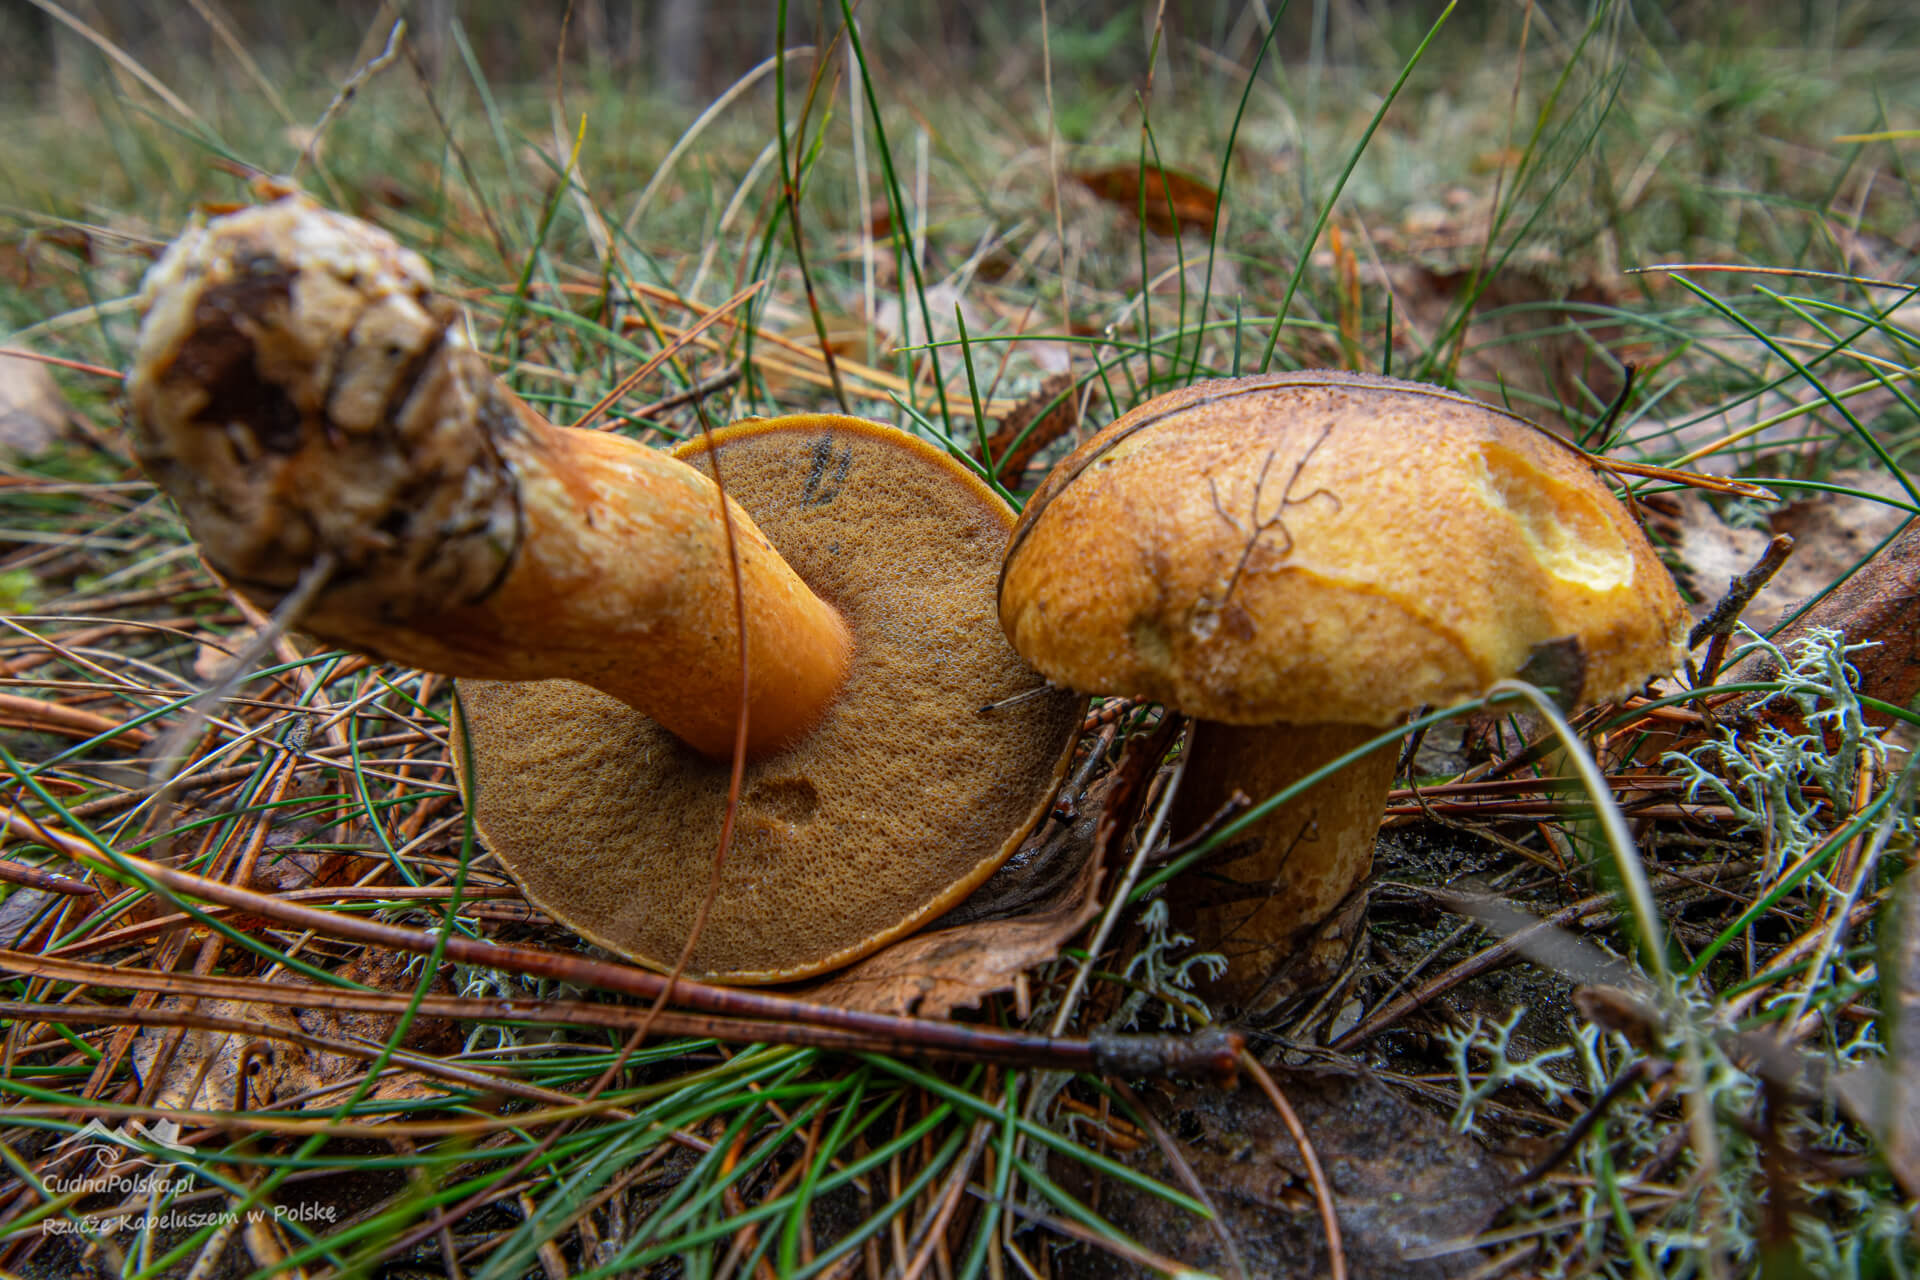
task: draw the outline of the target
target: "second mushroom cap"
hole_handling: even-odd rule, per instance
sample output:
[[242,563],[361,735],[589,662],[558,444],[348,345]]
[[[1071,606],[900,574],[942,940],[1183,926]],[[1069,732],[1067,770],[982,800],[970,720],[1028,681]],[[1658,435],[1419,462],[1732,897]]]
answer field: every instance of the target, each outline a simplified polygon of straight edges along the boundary
[[1385,726],[1414,706],[1458,703],[1522,668],[1535,646],[1577,636],[1583,659],[1583,688],[1563,691],[1569,699],[1614,695],[1676,656],[1686,614],[1670,579],[1631,518],[1576,449],[1535,425],[1442,388],[1367,375],[1309,371],[1208,382],[1155,399],[1110,425],[1058,465],[1025,508],[1009,550],[1000,593],[1002,623],[1017,650],[1052,680],[1080,690],[1133,694],[1223,723],[1334,722]]

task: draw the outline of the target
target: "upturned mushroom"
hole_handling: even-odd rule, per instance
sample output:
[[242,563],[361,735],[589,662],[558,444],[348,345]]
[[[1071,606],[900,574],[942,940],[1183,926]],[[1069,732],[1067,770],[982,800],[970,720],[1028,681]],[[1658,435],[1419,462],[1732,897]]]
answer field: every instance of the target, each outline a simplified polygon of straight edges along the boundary
[[710,891],[741,699],[739,643],[744,622],[749,761],[732,844],[688,972],[734,982],[789,981],[847,963],[939,914],[987,877],[1046,811],[1077,726],[1079,702],[1065,693],[1016,699],[1042,686],[993,625],[993,582],[1013,512],[947,455],[893,428],[830,414],[747,421],[665,455],[614,434],[553,426],[501,385],[432,287],[425,261],[374,227],[293,196],[188,229],[149,273],[128,396],[138,457],[180,508],[213,571],[264,607],[302,589],[301,628],[327,641],[457,678],[475,788],[469,798],[482,839],[540,907],[591,941],[650,966],[673,966]]
[[[1020,516],[999,588],[1002,625],[1017,651],[1053,681],[1080,691],[1139,696],[1196,718],[1174,831],[1194,830],[1237,789],[1259,801],[1368,740],[1418,706],[1453,706],[1522,671],[1536,651],[1561,652],[1560,695],[1568,701],[1613,697],[1678,662],[1688,613],[1650,544],[1580,451],[1535,424],[1441,388],[1370,375],[1308,371],[1207,382],[1144,403],[1088,440],[1053,470]],[[1257,1008],[1268,974],[1366,877],[1396,755],[1380,750],[1277,810],[1247,833],[1252,850],[1169,886],[1178,917],[1202,947],[1224,953],[1229,967],[1212,992],[1228,1004]]]

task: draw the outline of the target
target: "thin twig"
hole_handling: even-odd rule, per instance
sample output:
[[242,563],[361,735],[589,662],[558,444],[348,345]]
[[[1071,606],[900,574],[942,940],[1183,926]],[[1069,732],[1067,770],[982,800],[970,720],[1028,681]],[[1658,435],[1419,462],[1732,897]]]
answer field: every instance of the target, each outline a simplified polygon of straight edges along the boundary
[[[682,979],[674,988],[677,1001],[699,1011],[752,1021],[745,1040],[813,1045],[813,1032],[823,1028],[878,1040],[885,1051],[1014,1063],[1067,1071],[1125,1070],[1138,1074],[1181,1072],[1222,1079],[1232,1074],[1241,1037],[1231,1032],[1208,1032],[1194,1036],[1100,1035],[1079,1039],[1001,1031],[993,1028],[855,1011],[744,989],[721,987]],[[421,955],[441,950],[446,960],[549,978],[648,999],[657,997],[667,981],[663,976],[635,967],[523,946],[509,946],[456,935],[440,938],[430,933],[297,904],[123,853],[109,853],[75,837],[50,831],[44,825],[15,810],[0,810],[0,821],[92,865],[100,874],[141,877],[168,891],[238,908],[318,934]]]
[[1790,534],[1780,534],[1772,538],[1759,561],[1749,569],[1731,579],[1726,593],[1707,615],[1694,625],[1688,637],[1687,646],[1690,650],[1705,642],[1710,642],[1700,668],[1692,682],[1696,688],[1712,684],[1719,670],[1726,646],[1742,613],[1785,563],[1795,547],[1795,540]]
[[352,99],[363,86],[398,58],[400,45],[406,34],[406,23],[404,19],[395,22],[389,32],[383,50],[355,72],[335,93],[315,124],[292,169],[292,175],[297,178],[302,169],[315,162],[319,145],[325,132],[336,116]]

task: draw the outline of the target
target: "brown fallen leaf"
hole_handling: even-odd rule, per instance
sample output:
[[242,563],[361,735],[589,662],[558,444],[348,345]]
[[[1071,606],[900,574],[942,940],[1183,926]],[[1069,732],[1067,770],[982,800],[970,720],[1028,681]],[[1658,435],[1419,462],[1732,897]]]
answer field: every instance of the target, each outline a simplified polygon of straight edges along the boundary
[[1797,540],[1796,557],[1818,581],[1801,594],[1809,594],[1846,571],[1906,521],[1911,512],[1891,503],[1910,501],[1898,478],[1879,467],[1834,470],[1827,481],[1893,502],[1876,502],[1845,493],[1829,491],[1806,491],[1793,497],[1769,516],[1767,534],[1789,534]]
[[[1793,555],[1741,615],[1749,625],[1764,631],[1784,617],[1795,603],[1819,591],[1849,569],[1903,523],[1908,513],[1894,506],[1827,491],[1813,491],[1773,511],[1765,528],[1734,527],[1723,523],[1712,501],[1696,491],[1658,494],[1644,501],[1650,528],[1672,545],[1679,562],[1678,577],[1696,599],[1696,617],[1703,616],[1726,591],[1729,580],[1754,565],[1773,536],[1788,533],[1796,539]],[[1850,470],[1833,473],[1832,482],[1890,498],[1905,497],[1892,477],[1883,471]]]
[[[296,1018],[309,1033],[343,1039],[357,1039],[377,1044],[385,1042],[392,1034],[396,1019],[392,1015],[357,1011],[335,1012],[323,1002],[294,1010]],[[364,950],[338,970],[339,975],[375,989],[410,994],[417,987],[418,976],[410,971],[415,961],[397,952]],[[458,1026],[447,1018],[415,1017],[402,1044],[422,1053],[442,1053],[452,1050],[459,1042]],[[451,988],[443,977],[429,986],[430,994],[451,994]]]
[[[142,1029],[132,1048],[133,1063],[143,1085],[156,1068],[161,1069],[155,1103],[169,1109],[258,1108],[300,1100],[299,1105],[323,1106],[340,1100],[336,1087],[357,1079],[367,1066],[364,1057],[333,1051],[320,1042],[382,1044],[392,1033],[396,1019],[386,1014],[334,1011],[327,1007],[323,988],[297,977],[281,976],[276,983],[315,987],[314,1006],[292,1007],[221,1000],[201,1000],[191,1006],[196,1017],[244,1028],[151,1026]],[[383,990],[412,990],[414,980],[406,973],[407,957],[392,953],[365,952],[339,970],[342,976]],[[421,1017],[412,1022],[403,1046],[424,1053],[446,1052],[457,1045],[457,1028],[447,1019]],[[385,1075],[370,1092],[374,1099],[405,1100],[437,1097],[444,1091],[416,1074],[405,1070]],[[189,1002],[170,997],[160,1004],[162,1010],[185,1011]],[[176,1035],[180,1041],[162,1066],[163,1051]],[[434,984],[436,993],[448,990],[443,980]]]
[[1047,377],[1039,387],[1001,420],[987,443],[987,450],[994,460],[993,467],[996,477],[1009,487],[1016,489],[1024,487],[1024,476],[1034,458],[1044,449],[1072,429],[1078,421],[1081,395],[1071,374],[1063,372]]
[[[0,947],[15,948],[28,945],[35,930],[56,918],[63,908],[72,909],[76,895],[60,891],[60,882],[72,880],[81,873],[81,868],[64,859],[29,868],[14,862],[16,883],[0,902]],[[48,878],[38,885],[21,872]],[[77,919],[71,914],[68,918],[69,928]]]
[[321,769],[299,773],[283,798],[289,802],[315,801],[311,804],[291,803],[281,805],[263,842],[262,850],[254,865],[249,887],[266,893],[286,892],[340,882],[354,865],[351,859],[338,851],[297,847],[311,843],[340,842],[338,837],[329,837],[334,827],[353,813],[350,805],[316,801],[317,796],[336,796],[349,787],[335,769]]
[[[1878,642],[1850,656],[1859,674],[1859,693],[1903,707],[1910,706],[1920,688],[1920,518],[1909,520],[1898,535],[1854,575],[1773,639],[1782,646],[1820,626],[1843,631],[1849,643]],[[1779,674],[1777,661],[1763,650],[1745,658],[1720,677],[1723,683],[1772,680]],[[1866,714],[1869,721],[1885,727],[1892,718],[1870,710]],[[1766,695],[1746,695],[1737,706],[1750,706]]]
[[[1332,1189],[1350,1275],[1416,1278],[1460,1275],[1486,1259],[1474,1248],[1446,1251],[1447,1244],[1475,1236],[1504,1208],[1506,1175],[1486,1149],[1369,1079],[1329,1074],[1275,1072],[1288,1100],[1298,1114]],[[1215,1227],[1159,1198],[1107,1177],[1099,1188],[1101,1217],[1153,1252],[1218,1276],[1233,1273],[1220,1241],[1221,1228],[1233,1238],[1247,1275],[1269,1280],[1325,1276],[1328,1252],[1307,1169],[1294,1141],[1265,1097],[1249,1085],[1236,1091],[1196,1089],[1146,1099],[1147,1104],[1221,1217]],[[1094,1249],[1076,1249],[1060,1254],[1056,1274],[1078,1280],[1136,1275],[1129,1265]],[[1123,1162],[1171,1186],[1184,1185],[1156,1143],[1150,1142],[1119,1156]],[[1051,1155],[1048,1170],[1074,1195],[1093,1194],[1085,1164]]]
[[1143,217],[1148,228],[1157,234],[1172,237],[1185,228],[1205,232],[1212,230],[1219,210],[1216,188],[1183,172],[1124,165],[1073,174],[1075,179],[1105,201],[1133,215]]
[[[257,1028],[260,1032],[193,1027],[186,1030],[164,1025],[144,1026],[132,1044],[132,1060],[137,1077],[146,1086],[158,1070],[160,1079],[152,1094],[155,1106],[168,1110],[225,1109],[265,1105],[277,1094],[270,1069],[273,1042],[259,1033],[294,1029],[285,1011],[268,1006],[244,1005],[228,1001],[201,1001],[191,1007],[194,1014],[205,1019]],[[189,1003],[170,996],[157,1006],[164,1012],[186,1012]],[[247,1084],[245,1096],[240,1098],[237,1084],[244,1074]],[[167,1057],[168,1047],[177,1037],[178,1043]]]
[[1056,802],[1055,816],[1033,833],[983,885],[932,924],[934,928],[951,928],[980,921],[1038,914],[1059,908],[1078,892],[1078,881],[1097,844],[1099,823],[1106,819],[1120,780],[1116,773],[1108,773],[1095,780],[1073,800]]
[[1504,147],[1479,153],[1473,157],[1470,167],[1472,172],[1481,174],[1517,168],[1525,160],[1525,152],[1516,147]]
[[857,1011],[943,1019],[955,1008],[976,1007],[986,995],[1013,988],[1021,973],[1056,956],[1060,947],[1091,919],[1099,905],[1089,893],[1062,910],[1016,919],[987,921],[915,935],[873,956],[808,993],[808,1000]]
[[[1458,350],[1457,378],[1541,395],[1555,405],[1584,405],[1590,395],[1608,401],[1620,391],[1618,360],[1646,364],[1658,357],[1635,330],[1602,315],[1601,309],[1621,306],[1630,294],[1618,276],[1601,271],[1582,271],[1568,277],[1569,263],[1556,253],[1522,250],[1489,268],[1482,256],[1490,213],[1477,201],[1457,219],[1447,215],[1444,225],[1410,236],[1388,234],[1396,229],[1367,224],[1373,253],[1362,253],[1358,271],[1361,289],[1390,288],[1395,306],[1395,333],[1405,333],[1419,351],[1420,336],[1442,333],[1458,319],[1458,309],[1472,298],[1467,331]],[[1538,405],[1528,415],[1567,435],[1586,430],[1591,420],[1577,414],[1564,417]],[[1319,250],[1312,264],[1331,273],[1335,265],[1329,251]],[[1391,244],[1403,239],[1407,248],[1396,253]]]

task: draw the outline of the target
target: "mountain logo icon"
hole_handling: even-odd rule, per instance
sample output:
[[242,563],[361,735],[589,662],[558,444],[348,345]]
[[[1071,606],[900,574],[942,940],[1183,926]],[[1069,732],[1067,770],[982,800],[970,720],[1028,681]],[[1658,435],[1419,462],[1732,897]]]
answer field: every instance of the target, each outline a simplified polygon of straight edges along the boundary
[[107,1163],[151,1167],[161,1162],[138,1145],[142,1142],[176,1153],[191,1154],[194,1148],[178,1141],[179,1124],[171,1119],[159,1121],[150,1126],[138,1120],[132,1120],[118,1130],[108,1128],[102,1119],[96,1117],[55,1144],[51,1151],[62,1152],[71,1149],[71,1154],[89,1154]]

